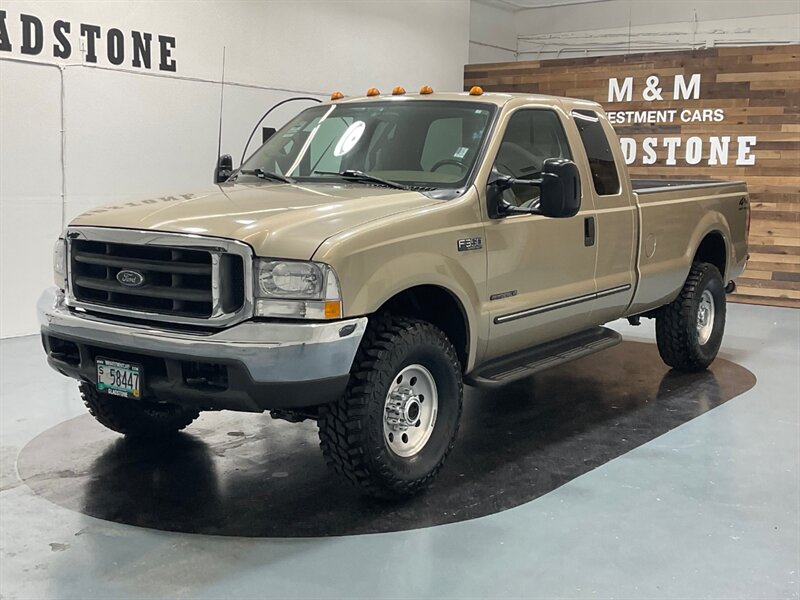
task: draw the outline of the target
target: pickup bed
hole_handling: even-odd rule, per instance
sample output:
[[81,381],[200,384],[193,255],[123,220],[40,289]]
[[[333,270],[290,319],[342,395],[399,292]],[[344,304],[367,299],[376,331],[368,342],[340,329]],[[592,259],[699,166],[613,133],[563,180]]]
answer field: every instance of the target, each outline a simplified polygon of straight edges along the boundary
[[464,384],[497,386],[616,344],[621,336],[602,325],[616,319],[656,318],[656,341],[663,360],[676,370],[704,370],[718,354],[725,325],[725,295],[746,264],[750,205],[744,183],[724,181],[630,180],[616,137],[600,105],[582,100],[512,94],[436,93],[424,87],[420,93],[341,98],[304,110],[270,138],[241,167],[206,190],[97,208],[74,219],[57,242],[54,257],[56,286],[44,293],[38,305],[44,346],[51,367],[78,380],[84,403],[102,425],[129,436],[169,435],[189,425],[203,410],[267,411],[288,421],[317,420],[323,454],[332,468],[368,494],[404,497],[426,488],[441,467],[457,436]]

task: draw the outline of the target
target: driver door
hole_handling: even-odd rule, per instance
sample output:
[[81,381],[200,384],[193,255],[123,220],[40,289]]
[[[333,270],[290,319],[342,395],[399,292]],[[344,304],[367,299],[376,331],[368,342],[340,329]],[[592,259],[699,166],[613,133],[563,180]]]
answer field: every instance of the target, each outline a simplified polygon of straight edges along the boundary
[[[488,250],[488,292],[491,318],[487,359],[504,355],[586,329],[590,326],[591,302],[582,303],[581,298],[595,293],[594,273],[596,257],[596,245],[585,245],[583,213],[594,208],[591,194],[582,193],[581,211],[572,218],[550,218],[539,215],[511,215],[489,220],[485,230]],[[564,158],[572,160],[573,156],[560,113],[548,108],[521,108],[506,115],[504,134],[494,162],[495,169],[501,174],[521,179],[534,179],[540,176],[543,163],[547,158]],[[526,185],[507,189],[503,198],[517,206],[529,206],[538,199],[540,188]],[[586,188],[582,171],[582,191]]]

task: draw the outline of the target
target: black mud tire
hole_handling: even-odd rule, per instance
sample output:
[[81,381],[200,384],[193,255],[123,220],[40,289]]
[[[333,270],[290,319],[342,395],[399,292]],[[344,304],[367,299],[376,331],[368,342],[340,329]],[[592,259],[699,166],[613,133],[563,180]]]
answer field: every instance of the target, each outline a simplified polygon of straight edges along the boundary
[[[678,297],[672,302],[662,308],[656,319],[656,337],[659,353],[665,363],[676,370],[686,372],[695,372],[704,370],[713,362],[719,350],[724,332],[726,313],[726,299],[722,277],[717,267],[708,263],[696,262],[692,267],[685,283]],[[714,321],[711,334],[707,342],[701,344],[698,338],[697,320],[699,307],[704,290],[712,295],[714,303]]]
[[98,392],[94,386],[85,382],[80,384],[80,390],[84,403],[92,416],[101,424],[107,428],[130,437],[164,437],[173,435],[193,422],[199,415],[199,411],[181,407],[175,404],[160,403],[125,399]]
[[[321,448],[327,463],[332,469],[366,494],[374,497],[391,499],[409,497],[422,491],[434,480],[453,446],[458,430],[462,408],[463,385],[461,367],[454,348],[442,331],[426,321],[397,316],[379,315],[371,320],[356,356],[347,388],[343,397],[337,401],[320,407],[318,422]],[[429,370],[435,381],[439,398],[437,421],[430,439],[414,457],[401,458],[390,449],[384,437],[383,427],[386,396],[398,372],[410,364],[421,364]]]

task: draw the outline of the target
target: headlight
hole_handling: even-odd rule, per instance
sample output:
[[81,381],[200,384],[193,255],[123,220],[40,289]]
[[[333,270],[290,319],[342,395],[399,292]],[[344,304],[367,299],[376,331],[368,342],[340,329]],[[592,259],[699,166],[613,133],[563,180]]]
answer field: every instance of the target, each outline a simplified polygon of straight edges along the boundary
[[53,260],[53,270],[54,282],[57,287],[62,290],[66,289],[67,277],[66,254],[67,256],[66,245],[66,241],[63,237],[59,237],[54,247]]
[[342,316],[341,296],[338,279],[332,268],[322,263],[312,262],[272,260],[257,260],[254,268],[255,278],[256,316],[317,319],[336,319]]

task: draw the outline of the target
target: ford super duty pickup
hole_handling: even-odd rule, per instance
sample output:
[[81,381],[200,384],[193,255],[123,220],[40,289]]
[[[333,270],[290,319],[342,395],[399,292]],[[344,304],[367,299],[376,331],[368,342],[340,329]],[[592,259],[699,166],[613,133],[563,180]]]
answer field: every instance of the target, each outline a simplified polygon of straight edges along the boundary
[[340,98],[306,109],[268,139],[237,171],[208,189],[187,194],[145,199],[94,209],[73,220],[57,242],[54,259],[55,285],[39,301],[42,338],[50,366],[77,381],[88,411],[104,426],[130,436],[169,435],[187,426],[204,410],[266,411],[288,421],[317,420],[323,455],[332,468],[367,493],[379,496],[413,495],[432,481],[454,444],[461,414],[463,385],[498,386],[619,343],[620,335],[602,325],[619,318],[655,318],[657,346],[666,365],[685,372],[705,369],[718,354],[725,324],[726,296],[746,264],[749,203],[745,184],[728,181],[631,180],[613,130],[599,104],[581,100],[531,95],[433,92],[427,87],[419,93]]

